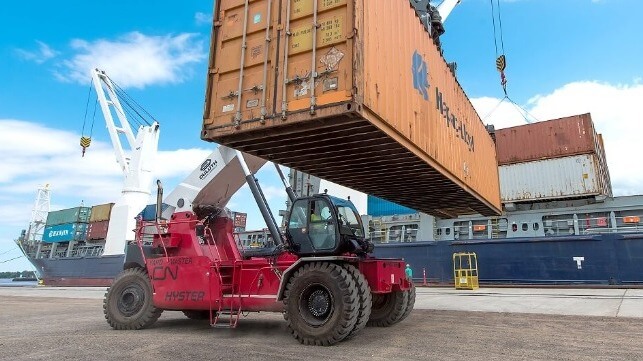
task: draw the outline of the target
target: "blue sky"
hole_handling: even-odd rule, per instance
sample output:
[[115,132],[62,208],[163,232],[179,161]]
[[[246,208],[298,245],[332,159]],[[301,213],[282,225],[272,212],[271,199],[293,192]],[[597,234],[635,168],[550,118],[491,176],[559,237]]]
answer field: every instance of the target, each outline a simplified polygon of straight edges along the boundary
[[[12,241],[27,224],[38,184],[50,183],[52,188],[52,209],[76,206],[82,198],[87,205],[113,201],[120,193],[120,178],[101,114],[96,116],[92,145],[85,158],[81,158],[78,143],[83,122],[89,77],[86,69],[89,63],[98,63],[161,123],[159,175],[170,188],[200,162],[214,146],[199,140],[201,124],[212,6],[210,1],[114,1],[107,2],[87,1],[52,2],[48,1],[14,2],[4,4],[0,17],[0,155],[0,257],[0,270],[31,269],[25,259],[3,262],[20,255]],[[632,154],[642,153],[637,134],[643,134],[643,81],[642,2],[637,0],[506,0],[500,2],[510,97],[540,120],[587,112],[591,112],[599,132],[605,135],[610,169],[616,194],[643,194],[643,171],[632,165]],[[445,58],[457,62],[459,80],[482,117],[497,105],[502,95],[495,59],[490,5],[488,0],[463,0],[446,22],[447,33],[442,37]],[[285,198],[272,168],[265,166],[258,174],[275,212],[282,207]],[[524,123],[522,115],[505,101],[484,121],[503,127]],[[263,224],[248,193],[242,192],[232,200],[231,208],[249,213],[249,227],[260,228]]]

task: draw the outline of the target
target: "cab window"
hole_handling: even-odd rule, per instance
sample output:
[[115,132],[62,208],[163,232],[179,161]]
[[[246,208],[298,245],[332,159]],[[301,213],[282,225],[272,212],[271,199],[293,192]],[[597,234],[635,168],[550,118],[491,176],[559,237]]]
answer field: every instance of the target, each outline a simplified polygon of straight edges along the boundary
[[300,200],[295,202],[292,208],[290,216],[289,227],[293,229],[305,228],[307,222],[306,218],[308,205],[306,200]]
[[337,208],[340,226],[347,226],[351,229],[355,236],[362,237],[364,236],[361,224],[352,208],[339,205]]

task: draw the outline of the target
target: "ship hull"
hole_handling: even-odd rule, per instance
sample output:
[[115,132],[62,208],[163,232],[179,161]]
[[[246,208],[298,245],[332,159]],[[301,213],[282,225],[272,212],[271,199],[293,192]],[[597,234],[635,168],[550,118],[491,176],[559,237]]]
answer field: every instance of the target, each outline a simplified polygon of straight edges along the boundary
[[122,271],[124,262],[124,255],[116,255],[114,256],[88,257],[68,258],[41,258],[37,259],[29,258],[30,261],[38,271],[41,279],[46,286],[109,286],[118,273]]
[[487,240],[419,242],[376,245],[374,255],[380,257],[402,257],[412,266],[415,281],[424,282],[424,272],[428,283],[454,285],[453,254],[459,252],[475,252],[477,256],[479,280],[481,284],[538,285],[643,285],[643,233],[635,234],[605,234],[601,235],[535,238],[518,238]]

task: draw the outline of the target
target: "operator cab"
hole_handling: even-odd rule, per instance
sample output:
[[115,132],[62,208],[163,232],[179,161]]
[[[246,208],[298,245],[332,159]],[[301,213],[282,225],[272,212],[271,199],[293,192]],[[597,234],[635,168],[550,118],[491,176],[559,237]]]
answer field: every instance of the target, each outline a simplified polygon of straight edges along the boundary
[[320,194],[310,197],[297,199],[292,206],[286,232],[286,236],[295,253],[299,255],[337,255],[347,252],[361,254],[372,251],[372,246],[364,237],[364,228],[358,212],[352,202],[324,194]]

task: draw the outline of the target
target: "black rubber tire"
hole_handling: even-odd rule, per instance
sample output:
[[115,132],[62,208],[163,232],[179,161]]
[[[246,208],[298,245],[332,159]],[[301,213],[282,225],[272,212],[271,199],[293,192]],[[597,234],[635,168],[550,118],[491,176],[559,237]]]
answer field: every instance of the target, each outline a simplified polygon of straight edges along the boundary
[[112,284],[108,289],[105,295],[103,306],[105,317],[108,323],[113,329],[120,330],[136,330],[148,327],[155,323],[162,313],[162,309],[156,308],[153,303],[153,293],[151,283],[145,269],[139,268],[131,268],[123,271],[118,275]]
[[188,319],[195,320],[209,320],[210,318],[210,311],[204,310],[184,310],[183,313]]
[[354,336],[364,328],[365,328],[371,314],[372,300],[372,296],[370,287],[366,279],[359,269],[352,265],[347,263],[346,262],[343,266],[353,278],[356,284],[359,300],[359,307],[357,321],[354,327],[345,339],[346,340],[351,338]]
[[408,299],[408,292],[403,292],[395,291],[385,294],[373,294],[372,298],[373,298],[371,314],[367,326],[382,327],[388,327],[400,321],[407,307]]
[[404,292],[408,293],[408,300],[406,308],[402,316],[398,322],[400,322],[407,318],[409,314],[410,314],[414,307],[416,296],[416,289],[414,285],[415,284],[411,284],[411,288],[407,291]]
[[346,269],[339,265],[327,262],[306,263],[296,271],[288,282],[284,295],[284,315],[289,332],[301,343],[307,345],[329,346],[341,341],[352,331],[357,321],[359,308],[359,296],[355,282]]

